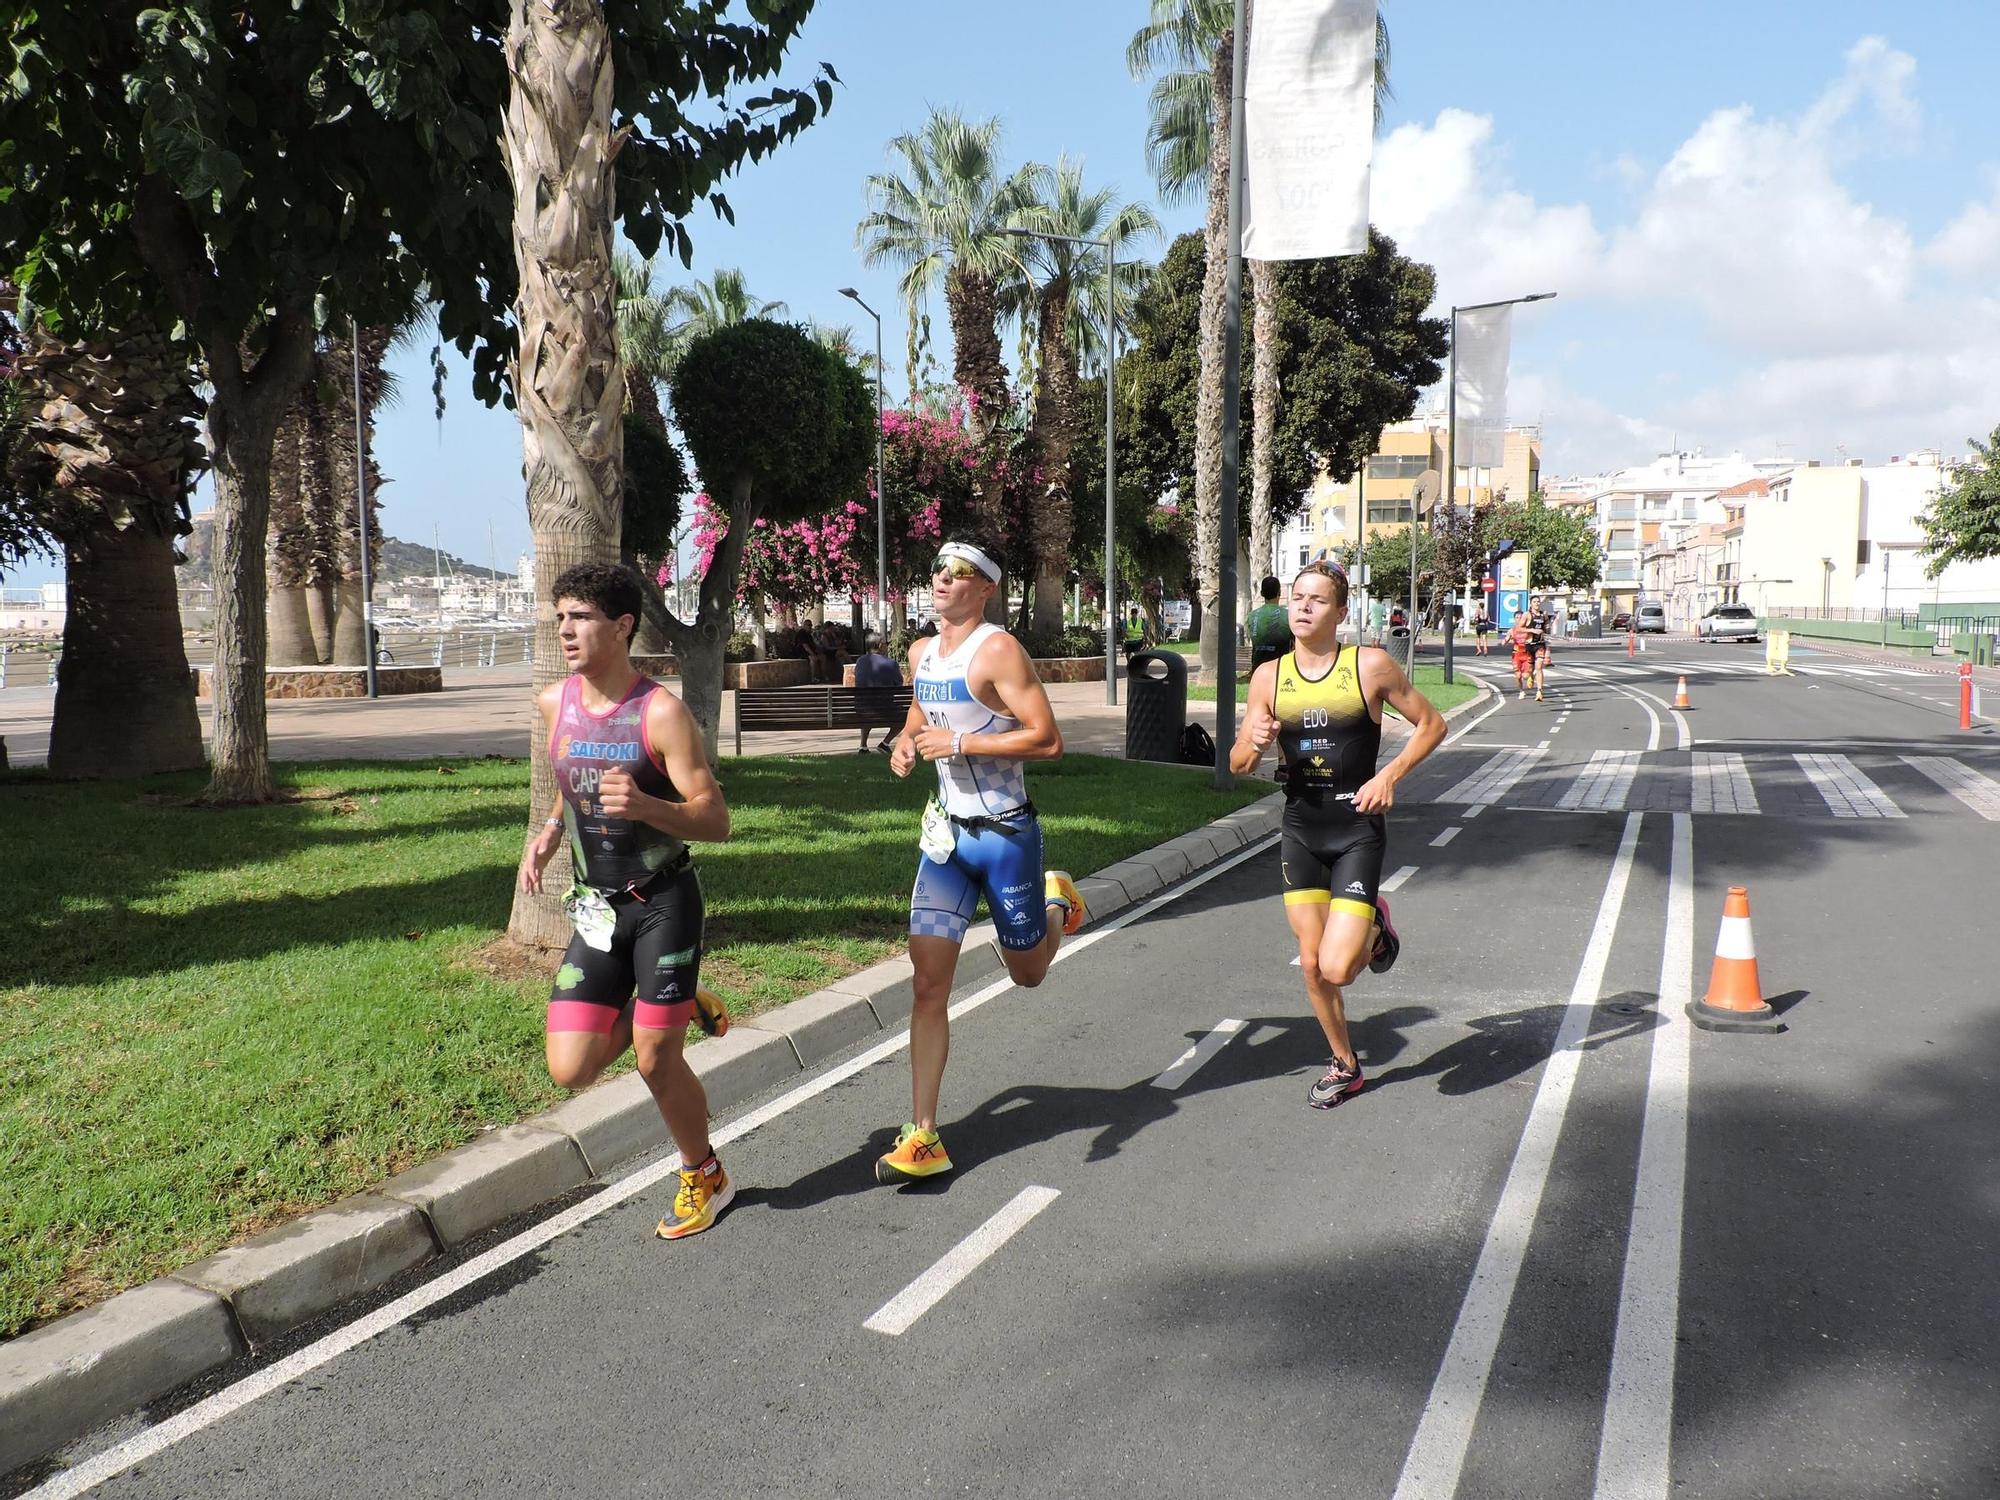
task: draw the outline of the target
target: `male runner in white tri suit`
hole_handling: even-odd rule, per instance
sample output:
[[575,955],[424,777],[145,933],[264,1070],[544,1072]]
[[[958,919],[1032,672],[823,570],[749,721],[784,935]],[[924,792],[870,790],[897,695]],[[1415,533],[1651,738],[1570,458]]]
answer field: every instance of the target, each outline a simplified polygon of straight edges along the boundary
[[939,633],[910,647],[914,702],[890,757],[895,775],[908,777],[921,757],[937,765],[939,792],[926,812],[909,922],[914,991],[910,1049],[913,1079],[913,1117],[875,1168],[879,1182],[917,1181],[952,1169],[936,1128],[938,1097],[949,1048],[947,1007],[962,940],[983,894],[1010,977],[1023,988],[1040,985],[1064,935],[1076,931],[1087,914],[1074,884],[1065,871],[1043,871],[1043,836],[1025,781],[1025,761],[1058,759],[1063,745],[1048,699],[1023,647],[1000,627],[984,621],[985,606],[1001,585],[1002,569],[989,553],[965,542],[946,542],[931,570]]

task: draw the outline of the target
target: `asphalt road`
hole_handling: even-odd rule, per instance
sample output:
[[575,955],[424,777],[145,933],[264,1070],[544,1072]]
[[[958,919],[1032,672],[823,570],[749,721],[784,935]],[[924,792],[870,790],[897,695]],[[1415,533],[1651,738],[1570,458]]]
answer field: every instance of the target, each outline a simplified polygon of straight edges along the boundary
[[[1561,652],[1550,698],[1482,709],[1402,791],[1390,838],[1402,962],[1349,991],[1369,1087],[1331,1114],[1303,1102],[1326,1053],[1304,1004],[1268,844],[1076,947],[1033,993],[993,987],[956,1023],[943,1130],[960,1170],[934,1185],[889,1191],[868,1170],[908,1108],[905,1055],[850,1062],[758,1111],[723,1153],[742,1195],[715,1231],[673,1246],[649,1238],[666,1190],[653,1186],[255,1400],[245,1380],[305,1337],[149,1415],[194,1429],[93,1491],[107,1495],[1182,1495],[1890,1497],[2000,1493],[2000,1302],[1992,1291],[2000,1224],[2000,1016],[1994,1005],[2000,734],[1958,731],[1948,682],[1802,656],[1806,676],[1765,680],[1742,649],[1666,644],[1633,662],[1604,647]],[[1764,989],[1789,1027],[1778,1036],[1694,1032],[1680,1007],[1704,991],[1725,887],[1749,888]],[[132,1422],[64,1455],[85,1462],[135,1435]],[[1684,670],[1695,708],[1666,710]]]

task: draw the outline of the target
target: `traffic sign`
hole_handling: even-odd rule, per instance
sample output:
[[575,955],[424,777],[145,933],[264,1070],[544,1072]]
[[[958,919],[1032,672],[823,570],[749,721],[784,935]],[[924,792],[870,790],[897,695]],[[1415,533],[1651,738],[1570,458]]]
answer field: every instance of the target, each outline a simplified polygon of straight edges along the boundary
[[1497,583],[1494,577],[1489,574],[1482,579],[1482,589],[1488,593],[1492,593],[1496,591],[1497,587]]

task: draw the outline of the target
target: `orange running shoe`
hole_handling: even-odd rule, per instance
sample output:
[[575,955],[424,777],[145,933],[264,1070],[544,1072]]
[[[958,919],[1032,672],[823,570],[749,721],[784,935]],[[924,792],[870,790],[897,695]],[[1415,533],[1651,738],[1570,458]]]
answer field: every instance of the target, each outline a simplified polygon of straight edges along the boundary
[[920,1180],[952,1171],[952,1164],[936,1130],[922,1130],[907,1122],[899,1132],[893,1149],[878,1159],[875,1170],[878,1182],[885,1184]]
[[1049,904],[1064,908],[1063,932],[1065,936],[1074,934],[1088,917],[1084,901],[1070,875],[1062,870],[1049,870],[1045,877],[1045,901]]
[[711,1226],[733,1199],[736,1190],[712,1152],[705,1162],[694,1168],[683,1167],[678,1172],[678,1187],[671,1212],[656,1226],[656,1236],[666,1239],[675,1239],[696,1234]]

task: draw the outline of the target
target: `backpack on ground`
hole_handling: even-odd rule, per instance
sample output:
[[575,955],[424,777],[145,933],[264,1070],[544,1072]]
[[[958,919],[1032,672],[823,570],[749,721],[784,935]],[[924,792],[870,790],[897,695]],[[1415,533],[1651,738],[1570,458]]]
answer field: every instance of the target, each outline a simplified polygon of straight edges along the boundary
[[1189,723],[1184,728],[1180,739],[1179,752],[1180,760],[1184,763],[1196,765],[1213,765],[1215,760],[1215,743],[1207,729],[1199,723]]

